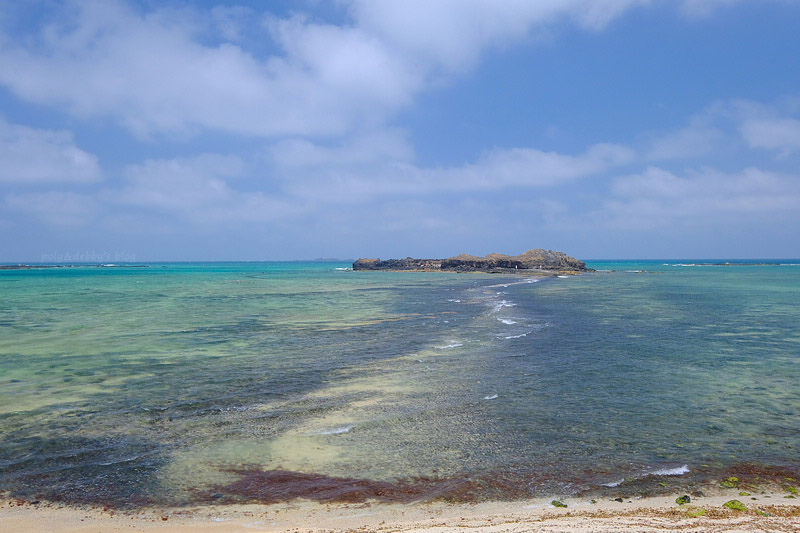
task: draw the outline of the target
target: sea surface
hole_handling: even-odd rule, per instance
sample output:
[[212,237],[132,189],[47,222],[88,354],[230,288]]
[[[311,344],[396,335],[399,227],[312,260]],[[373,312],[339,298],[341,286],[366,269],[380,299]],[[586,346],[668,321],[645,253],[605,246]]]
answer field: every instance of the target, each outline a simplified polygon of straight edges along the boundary
[[742,472],[796,472],[800,464],[800,261],[589,261],[597,273],[541,279],[505,275],[353,271],[339,262],[177,263],[0,270],[0,491],[11,497],[124,507],[253,501],[280,502],[299,497],[330,501],[447,499],[458,501],[672,490]]

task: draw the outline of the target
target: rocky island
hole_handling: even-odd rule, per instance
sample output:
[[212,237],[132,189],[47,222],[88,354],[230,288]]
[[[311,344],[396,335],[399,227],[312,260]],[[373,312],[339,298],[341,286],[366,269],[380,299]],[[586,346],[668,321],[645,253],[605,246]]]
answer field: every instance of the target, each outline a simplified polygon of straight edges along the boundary
[[364,258],[356,260],[353,264],[353,270],[429,271],[503,273],[519,273],[550,276],[576,274],[589,271],[584,262],[558,251],[539,249],[532,249],[520,255],[512,256],[494,253],[481,257],[464,254],[445,259],[418,259],[409,257],[404,259],[391,259],[385,260]]

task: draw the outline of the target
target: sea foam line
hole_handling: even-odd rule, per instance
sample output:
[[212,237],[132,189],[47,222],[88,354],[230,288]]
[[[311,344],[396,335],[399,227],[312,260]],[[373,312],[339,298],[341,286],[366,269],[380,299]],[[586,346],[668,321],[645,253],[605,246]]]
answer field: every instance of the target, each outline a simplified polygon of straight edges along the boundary
[[463,343],[459,343],[455,342],[448,345],[436,347],[439,349],[450,349],[459,347],[463,346]]
[[497,303],[494,305],[492,313],[497,313],[501,310],[506,307],[515,307],[516,305],[515,303],[505,300],[501,300],[501,301]]
[[681,466],[673,468],[662,469],[649,472],[648,475],[655,476],[676,476],[683,475],[690,472],[689,466],[685,464]]
[[351,425],[346,425],[348,426],[343,426],[331,428],[321,429],[313,433],[319,435],[335,435],[347,433],[355,426]]
[[[640,479],[653,476],[680,476],[688,473],[691,471],[686,463],[679,467],[661,469],[650,471],[640,475],[634,476],[634,479]],[[601,486],[612,488],[619,486],[626,481],[625,477],[608,483],[602,483]]]
[[526,337],[529,333],[530,335],[531,331],[528,331],[528,332],[516,335],[505,336],[501,337],[506,340],[521,338]]

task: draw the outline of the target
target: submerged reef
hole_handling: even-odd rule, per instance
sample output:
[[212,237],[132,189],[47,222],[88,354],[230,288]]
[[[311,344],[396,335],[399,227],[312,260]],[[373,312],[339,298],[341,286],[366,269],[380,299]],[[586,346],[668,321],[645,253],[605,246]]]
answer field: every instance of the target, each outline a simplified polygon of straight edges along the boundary
[[409,257],[404,259],[390,259],[386,260],[365,258],[359,259],[353,263],[353,270],[385,270],[418,271],[475,272],[498,273],[508,273],[519,272],[528,274],[533,273],[546,275],[575,274],[593,270],[586,267],[584,262],[569,256],[562,252],[558,251],[539,249],[532,249],[520,255],[512,256],[495,253],[482,257],[463,254],[445,259],[418,259]]

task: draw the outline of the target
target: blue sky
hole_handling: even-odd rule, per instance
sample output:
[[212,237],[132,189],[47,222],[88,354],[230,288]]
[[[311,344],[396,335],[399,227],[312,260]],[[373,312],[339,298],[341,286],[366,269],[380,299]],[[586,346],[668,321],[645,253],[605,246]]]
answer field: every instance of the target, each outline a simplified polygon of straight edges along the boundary
[[86,257],[101,260],[275,260],[326,257],[443,257],[457,254],[518,253],[537,247],[556,249],[581,258],[795,258],[800,256],[800,1],[785,0],[577,0],[503,1],[454,0],[245,2],[0,1],[0,262],[33,261]]

